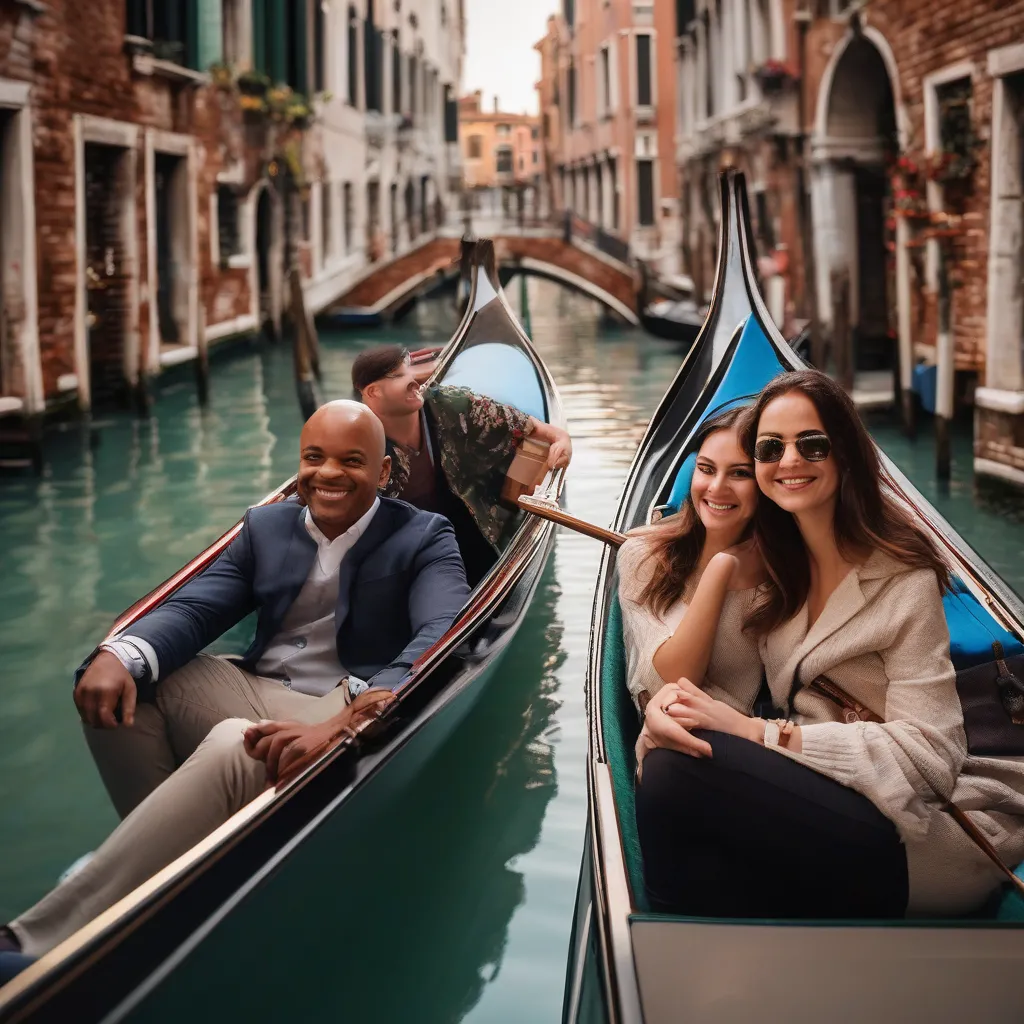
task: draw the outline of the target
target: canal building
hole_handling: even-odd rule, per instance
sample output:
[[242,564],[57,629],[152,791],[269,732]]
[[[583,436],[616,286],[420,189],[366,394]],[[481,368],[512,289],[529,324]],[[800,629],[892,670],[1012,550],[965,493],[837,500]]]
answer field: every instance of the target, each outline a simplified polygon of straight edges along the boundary
[[349,287],[370,265],[437,228],[461,184],[456,105],[463,54],[464,22],[461,0],[297,0],[3,0],[0,17],[0,414],[37,414],[64,403],[84,409],[133,393],[145,401],[146,383],[168,366],[194,359],[212,344],[280,325],[288,266],[299,267],[308,310],[317,312]]
[[562,0],[561,10],[548,21],[546,36],[536,46],[542,62],[539,89],[545,145],[550,163],[554,205],[558,211],[569,211],[589,228],[598,244],[619,256],[630,255],[645,260],[667,274],[678,270],[680,244],[674,145],[676,93],[674,62],[674,11],[670,0]]
[[676,146],[683,218],[682,263],[706,292],[710,287],[717,209],[713,178],[722,163],[742,167],[748,175],[764,290],[775,321],[792,327],[794,317],[815,320],[819,359],[830,346],[832,366],[851,381],[856,373],[895,379],[888,391],[911,421],[920,407],[947,422],[957,410],[974,409],[974,472],[1024,484],[1024,376],[1021,202],[1024,139],[1021,132],[1024,3],[938,0],[928,4],[873,0],[851,5],[837,0],[676,0],[678,120]]
[[[536,216],[542,215],[545,174],[539,116],[525,113],[516,114],[499,110],[499,97],[494,97],[492,110],[484,110],[482,92],[478,90],[459,99],[459,115],[464,181],[474,206],[485,211],[490,207],[509,207],[509,195],[521,196],[524,210]],[[516,214],[518,202],[507,212]]]

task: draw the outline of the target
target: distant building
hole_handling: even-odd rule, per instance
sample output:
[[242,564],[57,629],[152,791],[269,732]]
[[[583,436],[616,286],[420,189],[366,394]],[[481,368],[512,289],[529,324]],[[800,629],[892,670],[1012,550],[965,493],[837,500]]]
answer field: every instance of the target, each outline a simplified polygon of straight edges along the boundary
[[525,205],[532,211],[539,212],[540,196],[545,177],[539,116],[499,111],[496,97],[492,111],[482,110],[482,92],[478,90],[459,99],[459,116],[464,182],[467,189],[480,191],[517,190],[524,192],[529,199]]
[[674,141],[676,96],[674,61],[675,16],[670,0],[640,3],[629,0],[563,0],[561,13],[549,18],[546,36],[536,46],[542,62],[538,87],[556,207],[576,216],[666,272],[677,270],[680,247]]
[[837,0],[680,0],[676,3],[679,107],[677,146],[684,225],[683,263],[706,292],[711,287],[718,211],[714,181],[720,165],[730,163],[747,171],[762,273],[772,312],[780,323],[817,314],[826,341],[832,334],[840,306],[851,325],[851,371],[890,370],[902,403],[950,415],[955,406],[975,408],[975,472],[1024,484],[1024,301],[1020,284],[1024,260],[1020,199],[1024,188],[1024,87],[1024,1],[997,4],[938,2],[922,5],[883,0],[847,5]]
[[40,413],[65,399],[83,409],[137,392],[165,367],[195,358],[202,345],[280,323],[287,267],[299,266],[309,310],[318,310],[346,290],[368,262],[407,246],[437,225],[461,185],[456,99],[461,72],[464,30],[461,0],[405,0],[400,6],[365,0],[96,0],[84,4],[8,0],[0,8],[0,413]]

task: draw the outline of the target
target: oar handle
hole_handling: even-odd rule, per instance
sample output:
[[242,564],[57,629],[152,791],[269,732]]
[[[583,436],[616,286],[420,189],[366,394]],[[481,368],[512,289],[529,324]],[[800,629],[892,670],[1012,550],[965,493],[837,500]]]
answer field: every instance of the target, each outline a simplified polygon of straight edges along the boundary
[[627,539],[623,534],[591,524],[572,515],[553,502],[528,495],[521,495],[518,499],[518,506],[530,513],[617,548]]

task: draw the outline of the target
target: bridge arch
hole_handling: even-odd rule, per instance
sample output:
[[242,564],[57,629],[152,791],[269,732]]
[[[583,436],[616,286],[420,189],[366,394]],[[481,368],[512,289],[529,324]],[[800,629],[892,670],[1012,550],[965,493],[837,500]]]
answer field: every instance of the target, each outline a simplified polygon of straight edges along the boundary
[[[633,267],[593,249],[567,242],[559,231],[534,229],[526,232],[492,235],[499,270],[511,270],[551,280],[593,298],[615,315],[631,325],[638,325],[637,279]],[[327,316],[339,323],[352,322],[364,323],[388,320],[410,305],[417,296],[428,294],[458,277],[460,245],[458,237],[434,237],[418,248],[386,263],[375,265],[327,311]]]

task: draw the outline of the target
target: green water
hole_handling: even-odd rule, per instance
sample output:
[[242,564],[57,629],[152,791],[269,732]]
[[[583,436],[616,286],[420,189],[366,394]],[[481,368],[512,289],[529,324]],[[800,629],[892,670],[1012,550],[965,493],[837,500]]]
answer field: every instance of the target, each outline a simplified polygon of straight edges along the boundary
[[[268,931],[263,962],[210,968],[204,979],[226,978],[218,1004],[228,1007],[239,984],[259,993],[270,1016],[299,1020],[520,1022],[558,1020],[586,810],[583,687],[598,545],[562,532],[527,618],[481,700],[447,747],[426,767],[356,863],[341,855],[335,888],[317,915],[305,906],[301,933]],[[286,350],[238,350],[214,367],[210,408],[200,412],[188,374],[164,386],[148,423],[115,414],[97,421],[94,446],[73,431],[51,437],[45,478],[0,480],[0,817],[0,922],[40,897],[70,862],[99,843],[116,821],[82,741],[70,696],[70,673],[119,612],[229,527],[243,510],[293,472],[300,423]],[[533,338],[560,386],[576,447],[567,487],[570,509],[598,523],[607,523],[647,418],[676,370],[680,357],[672,346],[629,330],[604,327],[596,306],[547,282],[529,282]],[[954,479],[946,494],[930,483],[932,448],[927,436],[910,445],[886,421],[876,421],[876,436],[957,528],[1018,591],[1024,591],[1024,513],[1019,495],[1011,491],[976,494],[970,481],[970,435],[956,438]],[[455,312],[441,300],[423,304],[400,329],[322,338],[326,397],[347,396],[350,363],[359,347],[396,339],[413,346],[446,340],[455,326]],[[201,994],[172,977],[139,1009],[134,1020],[182,1020]],[[338,963],[337,984],[327,990],[273,969],[286,948],[289,962]]]

